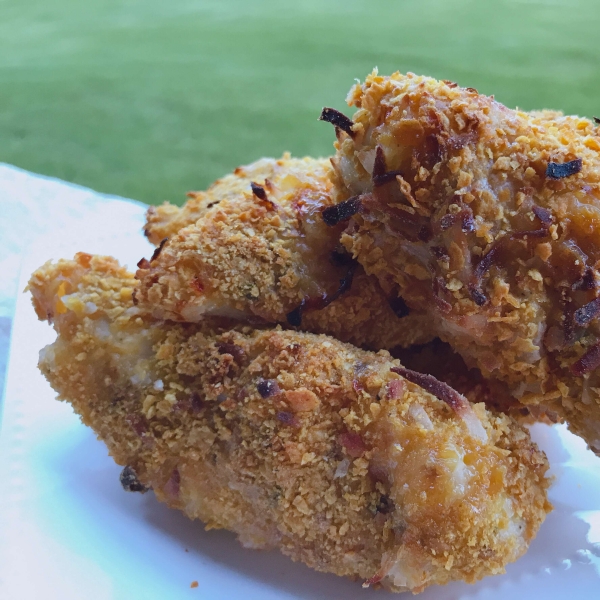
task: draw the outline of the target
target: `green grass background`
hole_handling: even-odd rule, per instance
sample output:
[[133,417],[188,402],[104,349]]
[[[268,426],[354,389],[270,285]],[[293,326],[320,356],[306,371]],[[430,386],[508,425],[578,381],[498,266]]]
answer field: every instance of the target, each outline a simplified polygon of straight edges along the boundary
[[180,203],[188,189],[200,189],[238,165],[288,150],[295,154],[327,155],[331,152],[332,128],[316,120],[323,104],[344,109],[344,96],[356,77],[362,79],[376,65],[383,74],[399,69],[449,79],[495,96],[509,106],[527,109],[546,107],[589,116],[600,114],[600,0],[295,0],[0,0],[0,161],[112,193],[154,203],[167,199]]

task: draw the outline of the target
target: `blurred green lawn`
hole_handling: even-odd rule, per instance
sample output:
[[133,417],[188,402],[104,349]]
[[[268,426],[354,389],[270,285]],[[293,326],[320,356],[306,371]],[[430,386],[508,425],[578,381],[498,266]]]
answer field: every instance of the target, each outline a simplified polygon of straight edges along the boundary
[[362,79],[376,64],[382,74],[399,69],[453,80],[495,96],[510,107],[553,108],[589,116],[600,113],[600,1],[594,0],[307,0],[0,0],[0,160],[107,192],[155,203],[168,199],[180,203],[188,189],[199,189],[234,167],[265,155],[279,155],[287,149],[296,154],[329,155],[333,138],[331,127],[316,120],[323,104],[344,109],[344,96],[356,77]]

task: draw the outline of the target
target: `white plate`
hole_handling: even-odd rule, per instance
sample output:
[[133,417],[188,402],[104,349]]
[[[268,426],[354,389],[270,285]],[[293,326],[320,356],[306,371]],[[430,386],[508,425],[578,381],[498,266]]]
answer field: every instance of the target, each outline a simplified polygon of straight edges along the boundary
[[[295,598],[320,599],[389,598],[398,597],[381,591],[363,590],[360,583],[317,573],[274,552],[245,551],[230,533],[218,531],[205,532],[201,523],[188,521],[184,516],[159,504],[152,495],[124,494],[118,480],[120,470],[107,455],[106,449],[72,412],[69,405],[54,401],[54,394],[36,368],[38,350],[55,338],[50,327],[37,321],[26,295],[17,301],[0,445],[0,599],[9,600],[40,598],[47,600],[156,600],[188,598],[261,600]],[[556,480],[550,495],[555,507],[526,556],[508,567],[506,575],[489,578],[475,585],[458,584],[426,590],[421,599],[445,599],[515,600],[535,598],[580,600],[600,597],[600,461],[562,427],[535,425],[533,435],[549,455]],[[112,228],[102,225],[97,207],[77,225],[71,224],[37,243],[24,263],[21,285],[25,285],[28,273],[51,256],[71,257],[76,250],[114,254],[130,265],[151,250],[139,232],[143,210],[113,201],[108,217],[119,225]],[[198,581],[198,588],[190,588],[191,581]]]

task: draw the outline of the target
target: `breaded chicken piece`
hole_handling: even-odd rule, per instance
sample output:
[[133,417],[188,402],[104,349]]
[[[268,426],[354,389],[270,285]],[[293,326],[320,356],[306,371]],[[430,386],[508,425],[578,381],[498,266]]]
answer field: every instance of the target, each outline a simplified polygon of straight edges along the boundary
[[369,353],[325,336],[276,329],[256,330],[241,326],[226,330],[213,319],[194,325],[154,321],[131,301],[138,282],[112,259],[80,254],[73,260],[47,264],[33,274],[29,285],[38,317],[52,321],[59,337],[41,352],[40,367],[62,400],[67,400],[107,445],[116,462],[126,466],[121,479],[124,486],[135,491],[152,488],[159,499],[214,528],[232,529],[247,548],[279,548],[283,553],[318,570],[359,578],[395,591],[421,591],[427,586],[457,580],[474,581],[486,575],[504,572],[504,566],[524,552],[550,508],[547,499],[546,458],[531,441],[527,432],[506,416],[489,413],[482,404],[474,405],[437,380],[404,369],[385,352]]
[[[396,300],[391,304],[374,277],[368,277],[339,245],[339,238],[344,226],[330,227],[323,221],[322,211],[334,203],[329,159],[292,159],[285,157],[278,161],[262,160],[243,169],[244,176],[229,176],[209,190],[213,202],[220,201],[192,224],[175,231],[178,221],[170,224],[171,237],[161,244],[150,261],[141,261],[137,277],[142,284],[136,297],[139,305],[159,319],[193,322],[212,316],[224,316],[252,323],[279,323],[300,327],[306,331],[329,334],[343,341],[373,349],[389,348],[427,342],[431,338],[427,317],[409,315],[405,304]],[[181,211],[198,215],[194,205],[189,211],[186,204]],[[273,165],[268,174],[265,165]]]
[[542,422],[548,425],[552,425],[561,422],[560,417],[548,407],[541,405],[524,405],[512,396],[508,387],[504,382],[496,379],[484,378],[478,368],[469,368],[459,354],[453,351],[450,345],[437,338],[423,345],[414,345],[408,348],[395,348],[392,353],[393,357],[399,359],[406,368],[419,372],[431,375],[449,385],[473,403],[483,402],[487,408],[495,412],[500,412],[510,415],[522,424],[530,424]]
[[272,180],[279,179],[282,172],[289,173],[297,170],[304,171],[307,159],[292,159],[289,153],[285,153],[281,159],[262,158],[249,165],[241,166],[237,168],[231,173],[216,181],[205,191],[195,191],[187,193],[188,199],[183,207],[179,207],[166,202],[161,206],[149,208],[147,212],[147,221],[143,231],[151,243],[158,246],[163,239],[172,236],[184,227],[193,224],[211,208],[223,200],[234,200],[249,189],[251,182],[259,182],[264,183],[265,179]]
[[409,348],[416,344],[424,344],[432,338],[431,327],[427,315],[409,311],[404,302],[397,302],[398,298],[388,300],[375,277],[366,275],[362,267],[357,266],[350,288],[336,300],[323,309],[305,311],[298,329],[308,332],[327,334],[343,342],[350,343],[362,348],[376,351],[381,349],[388,350],[398,347]]
[[374,73],[350,91],[349,104],[359,107],[352,121],[336,116],[346,132],[339,132],[335,169],[346,196],[361,195],[350,200],[355,215],[342,241],[369,273],[377,276],[386,293],[400,294],[411,308],[425,310],[436,333],[458,351],[470,366],[477,366],[486,378],[503,380],[523,405],[543,405],[563,418],[596,452],[600,451],[600,332],[597,320],[600,308],[597,266],[600,256],[600,131],[590,120],[548,112],[530,114],[509,109],[472,89],[411,74],[382,77]]

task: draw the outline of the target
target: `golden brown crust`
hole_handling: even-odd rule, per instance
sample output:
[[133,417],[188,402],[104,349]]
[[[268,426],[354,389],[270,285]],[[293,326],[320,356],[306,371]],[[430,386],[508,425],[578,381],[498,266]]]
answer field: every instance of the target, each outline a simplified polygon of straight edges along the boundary
[[263,184],[265,180],[273,180],[280,177],[281,171],[302,166],[306,159],[292,159],[289,153],[285,153],[281,159],[263,158],[251,164],[238,167],[231,173],[214,182],[206,191],[193,191],[188,193],[186,203],[181,207],[166,202],[162,205],[157,207],[150,207],[147,212],[147,220],[144,231],[150,242],[158,246],[163,239],[171,237],[185,227],[193,224],[209,210],[224,200],[234,200],[249,191],[251,182]]
[[263,331],[206,320],[196,325],[156,322],[132,302],[136,281],[112,259],[79,254],[75,260],[46,265],[33,274],[29,285],[39,317],[52,319],[59,338],[42,352],[40,367],[62,399],[66,399],[105,442],[117,463],[131,466],[142,483],[153,488],[158,498],[213,527],[233,529],[246,546],[280,548],[282,552],[319,570],[363,578],[391,589],[419,591],[428,585],[459,579],[470,581],[501,571],[524,551],[547,513],[547,462],[524,430],[506,416],[495,416],[477,404],[470,414],[484,429],[476,431],[447,404],[389,370],[399,364],[386,353],[367,353],[328,337],[277,329]]
[[[196,322],[209,316],[221,315],[252,323],[275,323],[298,326],[307,331],[327,334],[363,347],[376,349],[427,342],[431,338],[427,319],[417,315],[395,314],[374,276],[368,277],[343,253],[339,254],[339,238],[344,225],[328,226],[322,218],[322,211],[334,203],[330,164],[328,159],[285,159],[269,163],[264,158],[256,165],[245,166],[244,178],[235,177],[234,184],[224,185],[228,178],[210,189],[213,202],[223,194],[219,202],[193,223],[176,231],[159,247],[150,261],[142,261],[136,275],[141,284],[137,297],[140,306],[151,312],[156,318],[188,322]],[[264,163],[277,165],[266,180],[259,178]],[[250,183],[260,186],[254,194]]]
[[543,405],[562,416],[596,451],[600,450],[600,388],[596,368],[600,362],[599,329],[593,315],[599,290],[596,265],[600,257],[598,226],[600,222],[600,140],[598,128],[589,120],[549,111],[530,114],[512,110],[475,91],[425,77],[395,74],[390,77],[369,76],[363,85],[353,87],[348,102],[358,107],[353,124],[354,137],[342,136],[335,161],[338,180],[346,186],[346,195],[362,193],[362,210],[342,240],[370,274],[376,275],[387,293],[400,293],[411,307],[428,309],[434,331],[459,351],[470,365],[479,367],[485,376],[505,381],[522,404]]
[[341,226],[332,235],[320,216],[321,208],[332,204],[329,160],[305,159],[286,160],[272,179],[252,182],[260,186],[262,198],[254,194],[249,181],[235,194],[222,200],[199,221],[180,230],[164,244],[149,265],[143,264],[136,275],[142,284],[138,298],[141,305],[151,306],[156,317],[190,322],[217,311],[255,315],[270,322],[285,321],[287,313],[298,307],[306,296],[318,297],[335,291],[346,269],[331,264],[330,256],[338,242]]
[[378,283],[375,277],[366,275],[361,267],[356,270],[350,289],[338,299],[323,309],[304,312],[300,329],[307,332],[328,334],[343,342],[351,343],[362,348],[372,350],[390,350],[397,347],[409,348],[413,345],[426,343],[432,339],[431,325],[428,317],[415,311],[406,313],[402,312],[395,313],[390,302]]
[[394,357],[399,359],[405,367],[418,372],[432,375],[439,380],[446,383],[463,395],[472,403],[482,402],[493,412],[500,412],[511,416],[522,424],[530,424],[542,422],[551,425],[561,422],[559,415],[549,407],[542,405],[524,405],[511,395],[509,388],[505,383],[497,379],[484,378],[478,368],[469,368],[459,354],[453,351],[450,345],[437,338],[425,344],[414,345],[408,348],[396,348],[392,353]]

